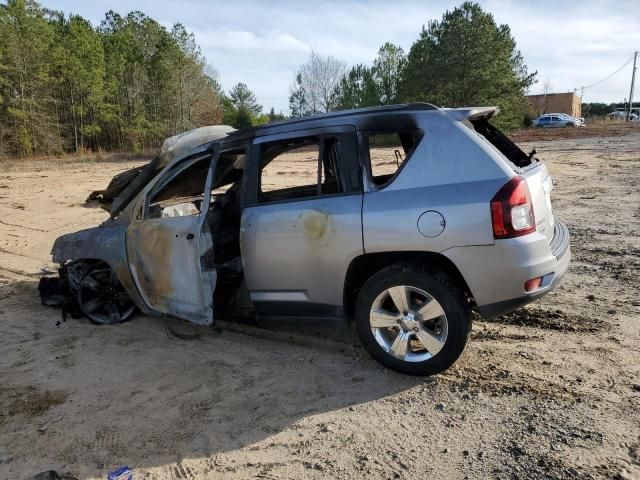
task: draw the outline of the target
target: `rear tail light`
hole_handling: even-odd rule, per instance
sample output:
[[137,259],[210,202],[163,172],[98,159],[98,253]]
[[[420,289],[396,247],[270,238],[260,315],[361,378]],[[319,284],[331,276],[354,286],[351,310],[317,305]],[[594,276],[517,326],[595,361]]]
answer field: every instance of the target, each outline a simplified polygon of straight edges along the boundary
[[526,182],[521,176],[516,176],[508,182],[496,193],[491,202],[491,213],[494,238],[499,239],[518,237],[535,231],[535,220],[532,202],[529,190]]

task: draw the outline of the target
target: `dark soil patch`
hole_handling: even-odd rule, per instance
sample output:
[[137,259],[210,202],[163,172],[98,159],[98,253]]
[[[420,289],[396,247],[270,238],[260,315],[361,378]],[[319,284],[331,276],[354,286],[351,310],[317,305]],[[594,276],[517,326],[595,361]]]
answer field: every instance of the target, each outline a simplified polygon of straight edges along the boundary
[[500,471],[512,478],[545,479],[565,479],[574,478],[589,479],[605,477],[611,479],[620,468],[613,465],[605,465],[595,468],[585,468],[573,467],[565,463],[560,453],[568,448],[592,448],[603,445],[603,434],[594,428],[593,422],[587,419],[577,419],[563,409],[549,404],[530,404],[521,406],[513,421],[521,427],[503,444],[503,452],[511,458]]
[[10,416],[21,415],[25,417],[35,417],[41,415],[54,406],[59,405],[65,402],[68,396],[66,392],[61,391],[39,390],[35,387],[0,387],[0,404],[5,415]]
[[486,321],[489,323],[494,323],[538,328],[542,329],[566,332],[595,332],[601,329],[605,322],[600,319],[572,313],[571,314],[558,310],[551,311],[539,308],[533,308],[529,307],[520,309],[506,315]]
[[481,368],[469,367],[455,368],[440,375],[438,381],[446,382],[450,390],[464,396],[465,394],[472,398],[482,395],[497,397],[529,395],[553,401],[565,401],[576,396],[576,392],[563,385],[547,381],[542,382],[530,376],[526,376],[495,365],[487,364]]
[[523,333],[511,333],[504,331],[506,329],[500,328],[475,328],[478,324],[479,320],[474,320],[474,329],[471,334],[471,341],[485,341],[498,340],[503,341],[508,340],[520,342],[523,341],[527,341],[544,338],[541,335],[534,335]]

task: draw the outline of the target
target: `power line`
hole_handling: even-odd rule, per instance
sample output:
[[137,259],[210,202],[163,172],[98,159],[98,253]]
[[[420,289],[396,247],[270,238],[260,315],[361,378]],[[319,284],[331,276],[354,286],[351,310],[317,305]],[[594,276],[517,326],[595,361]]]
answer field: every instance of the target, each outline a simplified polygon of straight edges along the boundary
[[623,65],[611,74],[606,77],[603,79],[591,85],[587,86],[583,86],[582,89],[583,90],[596,86],[604,82],[612,77],[619,72],[633,60],[634,56],[632,55]]

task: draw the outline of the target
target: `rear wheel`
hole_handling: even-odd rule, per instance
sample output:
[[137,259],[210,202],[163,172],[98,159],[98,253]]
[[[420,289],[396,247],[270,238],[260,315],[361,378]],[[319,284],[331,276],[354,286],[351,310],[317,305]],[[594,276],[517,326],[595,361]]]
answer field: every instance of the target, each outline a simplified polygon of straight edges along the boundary
[[97,324],[114,324],[123,322],[129,319],[135,311],[135,305],[119,281],[115,272],[107,264],[101,263],[90,267],[79,282],[77,290],[77,297],[80,308],[90,321]]
[[356,326],[359,337],[367,351],[382,364],[399,372],[416,375],[436,374],[449,368],[463,352],[471,329],[470,310],[468,303],[462,292],[445,273],[407,265],[394,265],[375,274],[367,281],[360,291],[356,306]]

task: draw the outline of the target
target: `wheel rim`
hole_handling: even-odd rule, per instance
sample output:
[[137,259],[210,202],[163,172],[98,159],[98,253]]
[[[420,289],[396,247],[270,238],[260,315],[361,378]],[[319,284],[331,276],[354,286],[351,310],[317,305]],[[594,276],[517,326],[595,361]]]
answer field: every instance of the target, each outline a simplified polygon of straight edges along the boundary
[[390,355],[398,359],[409,362],[419,362],[427,360],[434,356],[444,347],[448,334],[448,324],[446,314],[438,301],[426,292],[416,287],[402,285],[389,288],[384,291],[374,300],[370,312],[370,325],[372,333],[378,345]]
[[127,320],[135,311],[135,306],[129,296],[120,283],[114,271],[108,267],[99,267],[91,270],[84,275],[78,286],[78,302],[84,314],[91,320],[97,323],[108,324],[120,323]]

